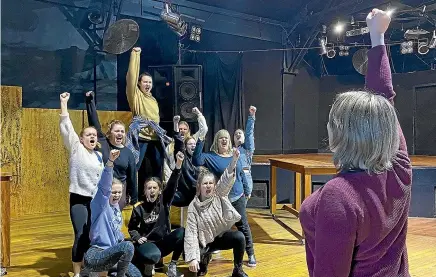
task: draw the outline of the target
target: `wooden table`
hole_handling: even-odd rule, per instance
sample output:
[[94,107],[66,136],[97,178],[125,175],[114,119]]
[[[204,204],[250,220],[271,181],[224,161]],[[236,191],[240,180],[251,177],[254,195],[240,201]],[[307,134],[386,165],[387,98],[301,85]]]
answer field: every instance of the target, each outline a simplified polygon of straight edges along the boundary
[[[275,218],[277,207],[277,200],[276,196],[277,190],[277,168],[293,171],[295,172],[294,181],[294,204],[284,204],[280,205],[281,208],[299,217],[299,210],[304,199],[308,197],[312,192],[312,175],[335,175],[337,172],[332,160],[332,154],[290,154],[288,155],[260,156],[254,158],[254,160],[259,162],[268,157],[270,164],[270,211],[273,217]],[[414,168],[419,167],[423,168],[436,167],[436,156],[410,156]],[[289,231],[292,233],[302,242],[304,242],[304,236],[294,231]]]
[[0,188],[1,193],[0,198],[1,196],[1,215],[0,219],[1,227],[1,242],[0,246],[1,252],[1,275],[6,274],[6,267],[10,266],[10,182],[12,179],[12,174],[7,172],[1,172],[1,183],[0,181],[1,190]]

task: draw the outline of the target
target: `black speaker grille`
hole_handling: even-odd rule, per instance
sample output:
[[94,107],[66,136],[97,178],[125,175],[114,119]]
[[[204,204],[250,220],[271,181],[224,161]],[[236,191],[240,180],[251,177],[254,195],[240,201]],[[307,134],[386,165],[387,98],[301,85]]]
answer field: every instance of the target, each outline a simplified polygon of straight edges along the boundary
[[189,101],[191,100],[198,95],[198,89],[196,85],[194,83],[190,82],[185,82],[180,85],[179,92],[180,95],[184,101]]

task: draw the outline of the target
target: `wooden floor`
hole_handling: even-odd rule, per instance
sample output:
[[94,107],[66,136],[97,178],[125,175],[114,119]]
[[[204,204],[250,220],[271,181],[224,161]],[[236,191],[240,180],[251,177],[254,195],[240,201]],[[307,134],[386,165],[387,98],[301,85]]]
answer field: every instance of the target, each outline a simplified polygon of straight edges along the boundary
[[[13,221],[11,227],[12,241],[12,266],[8,268],[8,276],[12,277],[63,276],[72,276],[70,263],[72,232],[68,214],[61,213],[22,217]],[[269,216],[267,210],[250,210],[249,215],[255,243],[255,249],[258,262],[257,268],[253,269],[247,268],[246,272],[251,277],[276,276],[299,277],[308,276],[306,267],[304,246],[299,245],[289,233]],[[408,238],[407,242],[409,255],[410,271],[412,276],[423,277],[436,277],[436,219],[410,218]],[[230,276],[232,267],[232,251],[222,251],[211,263],[208,276],[214,276],[219,277]],[[279,213],[279,217],[282,221],[299,230],[298,220],[285,213]],[[193,276],[182,262],[182,269],[186,277]],[[162,277],[167,275],[158,272],[155,277]]]

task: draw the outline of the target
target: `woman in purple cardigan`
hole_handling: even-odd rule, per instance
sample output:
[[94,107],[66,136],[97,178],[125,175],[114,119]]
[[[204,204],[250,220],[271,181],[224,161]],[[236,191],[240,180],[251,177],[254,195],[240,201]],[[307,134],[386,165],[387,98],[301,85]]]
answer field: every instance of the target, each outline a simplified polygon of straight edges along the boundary
[[389,62],[384,43],[384,34],[390,24],[390,17],[383,11],[375,9],[367,16],[367,24],[370,30],[372,48],[368,53],[368,69],[366,77],[366,90],[346,92],[338,95],[330,111],[328,124],[329,146],[333,153],[334,162],[340,172],[335,177],[303,202],[300,212],[300,219],[306,239],[306,253],[309,275],[313,277],[331,277],[364,276],[379,277],[400,276],[405,277],[409,276],[406,244],[407,224],[410,203],[412,170],[406,147],[406,143],[393,106],[394,93]]

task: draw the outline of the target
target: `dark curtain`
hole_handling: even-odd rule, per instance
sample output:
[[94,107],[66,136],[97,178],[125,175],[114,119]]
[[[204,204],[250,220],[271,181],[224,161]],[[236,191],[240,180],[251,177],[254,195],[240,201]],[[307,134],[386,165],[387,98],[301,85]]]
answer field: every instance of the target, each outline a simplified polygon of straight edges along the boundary
[[208,127],[208,133],[206,139],[208,148],[212,143],[215,133],[221,129],[229,130],[232,141],[234,131],[239,128],[244,128],[245,117],[244,112],[244,107],[242,65],[242,54],[214,53],[188,53],[184,55],[184,64],[199,64],[203,66],[203,113],[207,121]]

